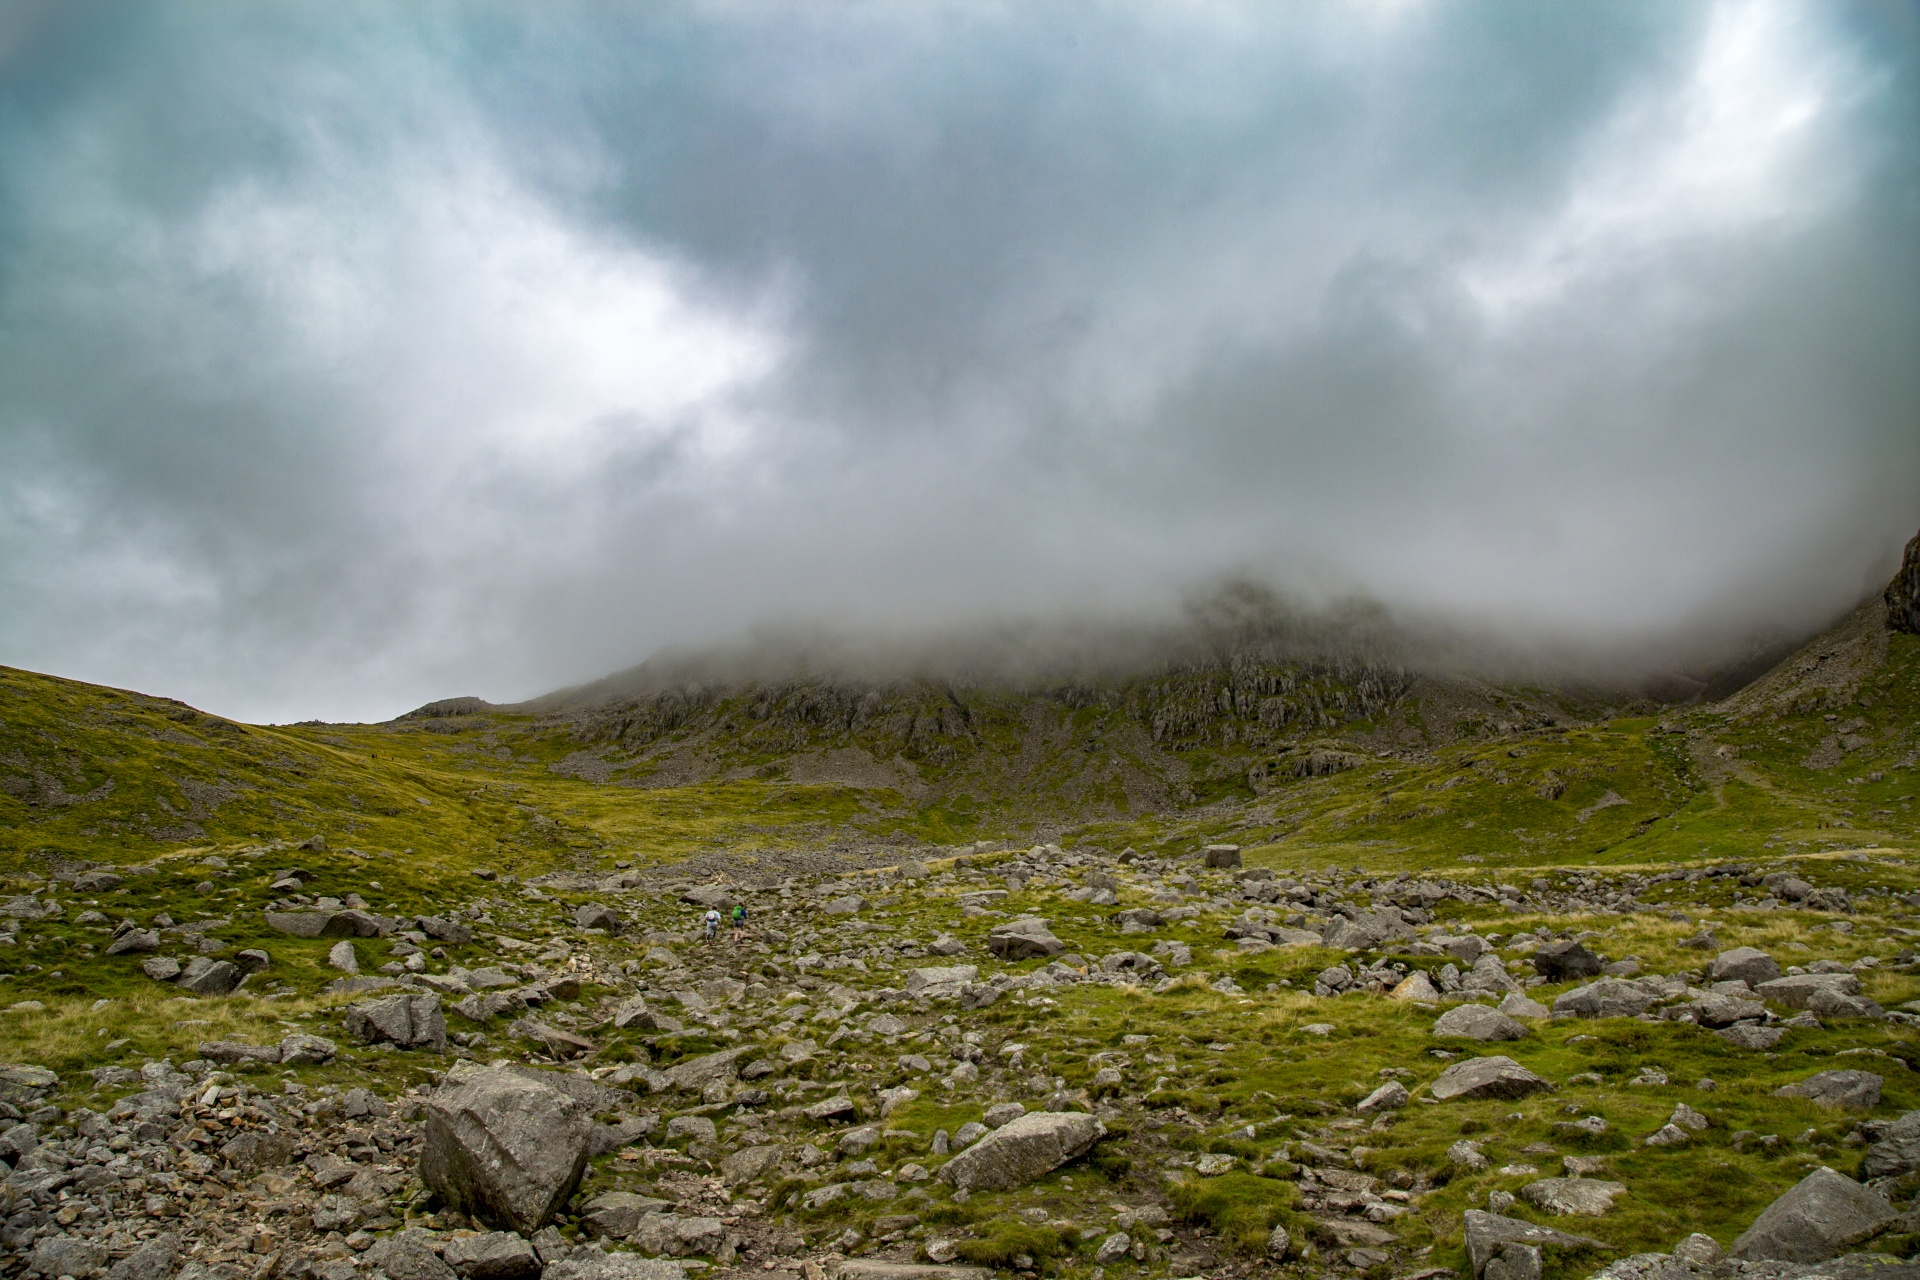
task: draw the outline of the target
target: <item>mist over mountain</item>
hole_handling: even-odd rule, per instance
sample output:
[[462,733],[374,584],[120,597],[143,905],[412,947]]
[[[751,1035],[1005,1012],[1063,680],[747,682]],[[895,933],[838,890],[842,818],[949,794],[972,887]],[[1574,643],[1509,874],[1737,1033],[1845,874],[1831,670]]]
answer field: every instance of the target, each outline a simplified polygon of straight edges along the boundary
[[1348,599],[1378,600],[1400,627],[1591,668],[1710,672],[1741,651],[1813,632],[1884,582],[1920,514],[1919,45],[1911,7],[1760,0],[1507,8],[1404,3],[1280,6],[276,6],[240,11],[92,2],[8,9],[0,77],[0,661],[176,695],[245,719],[374,719],[460,689],[508,703],[674,653],[769,633],[846,637],[867,663],[900,649],[1013,666],[1039,635],[1067,659],[1154,642],[1219,581],[1249,581],[1321,613]]

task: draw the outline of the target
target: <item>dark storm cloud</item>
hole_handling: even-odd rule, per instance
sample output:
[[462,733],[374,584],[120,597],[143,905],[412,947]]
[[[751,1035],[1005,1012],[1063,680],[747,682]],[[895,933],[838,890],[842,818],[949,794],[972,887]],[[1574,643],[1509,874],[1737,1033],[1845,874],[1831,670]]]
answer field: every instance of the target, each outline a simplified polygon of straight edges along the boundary
[[1758,2],[1538,6],[1377,1],[1340,6],[1146,5],[16,6],[0,31],[0,661],[163,691],[244,716],[375,715],[456,691],[508,699],[778,620],[897,635],[1020,618],[1160,616],[1222,574],[1273,582],[1307,598],[1369,593],[1397,609],[1603,648],[1810,623],[1855,599],[1920,520],[1920,194],[1911,9]]

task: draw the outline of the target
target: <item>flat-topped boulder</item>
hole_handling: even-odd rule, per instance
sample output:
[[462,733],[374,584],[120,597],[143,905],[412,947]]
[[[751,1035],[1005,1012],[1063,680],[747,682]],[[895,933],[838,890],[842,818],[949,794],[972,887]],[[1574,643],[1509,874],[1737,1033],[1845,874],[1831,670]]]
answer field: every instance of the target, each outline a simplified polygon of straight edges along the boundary
[[985,1135],[942,1167],[939,1176],[957,1190],[1002,1190],[1027,1184],[1090,1150],[1107,1130],[1094,1116],[1077,1112],[1032,1112],[1018,1117]]
[[1518,1098],[1553,1089],[1551,1084],[1509,1057],[1494,1055],[1463,1060],[1447,1067],[1430,1087],[1429,1094],[1438,1101]]
[[1430,1033],[1435,1036],[1465,1038],[1483,1042],[1520,1040],[1532,1034],[1526,1027],[1511,1017],[1485,1005],[1463,1004],[1446,1011],[1435,1022]]

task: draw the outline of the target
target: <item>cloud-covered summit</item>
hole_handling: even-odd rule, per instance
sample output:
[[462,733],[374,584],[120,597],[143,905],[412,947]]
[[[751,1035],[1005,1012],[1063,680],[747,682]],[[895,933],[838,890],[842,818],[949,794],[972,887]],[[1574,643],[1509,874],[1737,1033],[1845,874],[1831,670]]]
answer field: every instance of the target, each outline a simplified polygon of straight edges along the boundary
[[1883,579],[1920,516],[1920,37],[1910,7],[1745,1],[1544,6],[1373,1],[1342,6],[1170,5],[15,5],[0,23],[0,662],[146,688],[247,717],[376,716],[458,691],[510,700],[774,621],[920,633],[1007,617],[1153,616],[1223,574],[1539,635],[1635,645],[1694,628],[1809,624]]

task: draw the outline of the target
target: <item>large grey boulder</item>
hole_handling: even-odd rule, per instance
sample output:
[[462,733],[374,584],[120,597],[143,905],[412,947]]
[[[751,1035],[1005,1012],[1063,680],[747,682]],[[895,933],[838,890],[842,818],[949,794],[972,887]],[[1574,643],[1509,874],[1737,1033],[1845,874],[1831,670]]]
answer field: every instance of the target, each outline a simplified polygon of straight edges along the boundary
[[267,926],[279,932],[305,938],[338,937],[342,938],[386,936],[394,931],[395,921],[359,910],[336,911],[266,912],[264,916]]
[[1751,947],[1736,947],[1718,954],[1712,962],[1709,971],[1710,980],[1714,982],[1734,980],[1743,981],[1756,988],[1762,983],[1780,978],[1782,974],[1780,967],[1767,953]]
[[1868,1178],[1900,1176],[1920,1169],[1920,1111],[1908,1111],[1883,1129],[1878,1140],[1869,1147],[1862,1164],[1862,1175]]
[[1107,1130],[1091,1115],[1074,1112],[1034,1112],[1018,1117],[980,1139],[941,1168],[940,1176],[957,1190],[998,1190],[1024,1185],[1088,1151]]
[[423,1048],[441,1052],[445,1050],[447,1033],[439,995],[431,993],[396,995],[349,1006],[343,1018],[347,1032],[364,1043],[391,1043],[403,1048]]
[[1860,1110],[1870,1110],[1879,1104],[1884,1078],[1876,1074],[1858,1070],[1828,1070],[1774,1091],[1774,1096],[1806,1099],[1822,1105]]
[[455,1280],[455,1273],[432,1248],[432,1237],[418,1228],[409,1228],[392,1236],[376,1240],[363,1256],[365,1264],[372,1272],[384,1274],[391,1280]]
[[542,1269],[541,1263],[532,1246],[521,1236],[510,1232],[490,1232],[472,1236],[450,1238],[445,1242],[443,1256],[445,1263],[464,1280],[538,1280]]
[[1526,1027],[1507,1015],[1484,1005],[1463,1004],[1447,1011],[1438,1018],[1431,1029],[1431,1035],[1461,1037],[1483,1042],[1519,1040],[1532,1034]]
[[624,928],[625,922],[623,917],[611,908],[599,903],[586,903],[575,910],[573,918],[577,927],[584,929],[597,928],[617,934]]
[[574,1193],[588,1158],[593,1123],[586,1105],[551,1086],[508,1070],[469,1070],[450,1072],[446,1082],[427,1101],[420,1176],[450,1206],[528,1236],[546,1224]]
[[1037,917],[1024,917],[995,926],[989,935],[988,946],[993,955],[1005,961],[1016,961],[1059,954],[1065,951],[1065,944],[1051,933],[1046,921]]
[[1555,999],[1552,1008],[1554,1017],[1587,1017],[1600,1018],[1633,1016],[1645,1011],[1657,1001],[1658,995],[1631,981],[1609,977],[1563,993]]
[[1858,995],[1861,989],[1859,979],[1850,973],[1823,973],[1817,974],[1790,975],[1761,983],[1754,990],[1761,999],[1796,1009],[1805,1009],[1816,993],[1829,992],[1845,996]]
[[1608,1248],[1604,1243],[1594,1239],[1480,1210],[1469,1209],[1464,1212],[1464,1237],[1473,1276],[1480,1277],[1486,1272],[1489,1264],[1511,1246],[1529,1246],[1535,1249],[1550,1247],[1563,1249]]
[[1504,1055],[1493,1055],[1464,1060],[1448,1066],[1430,1087],[1429,1094],[1438,1101],[1518,1098],[1552,1089],[1551,1084]]
[[1537,949],[1532,958],[1536,973],[1552,982],[1571,981],[1599,975],[1605,965],[1601,958],[1576,941],[1562,940],[1546,944]]
[[1814,1171],[1768,1206],[1733,1244],[1732,1257],[1750,1261],[1820,1262],[1835,1257],[1871,1237],[1899,1215],[1883,1196],[1824,1166]]

